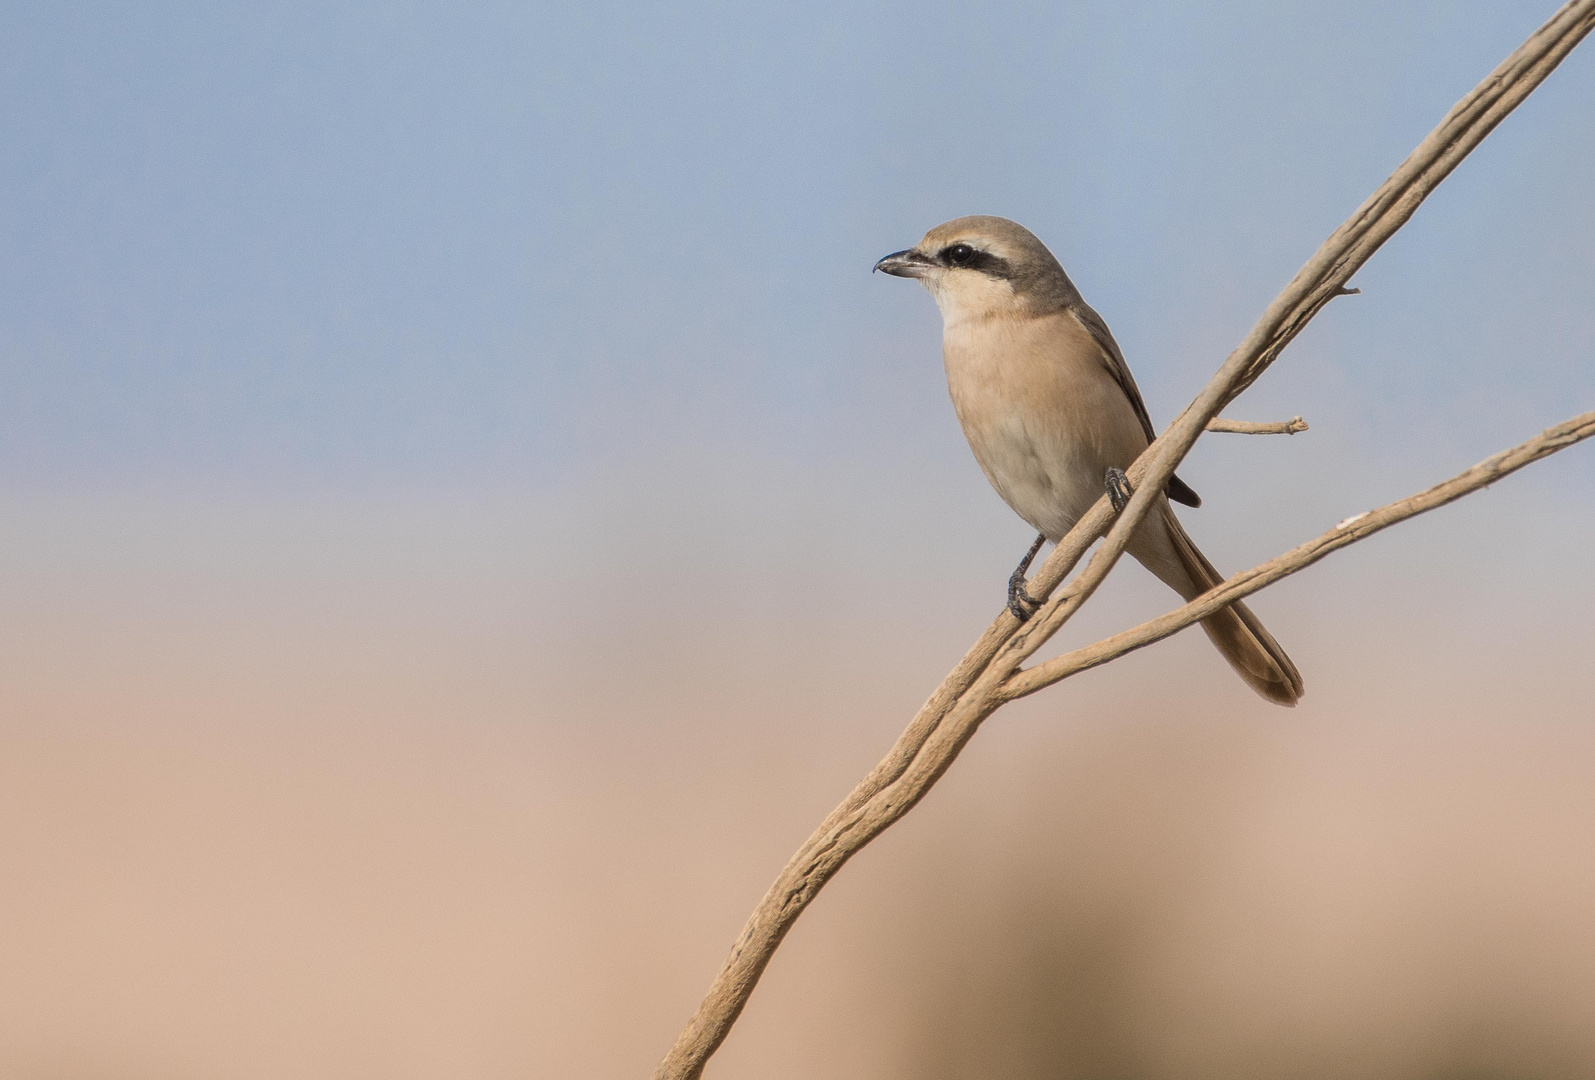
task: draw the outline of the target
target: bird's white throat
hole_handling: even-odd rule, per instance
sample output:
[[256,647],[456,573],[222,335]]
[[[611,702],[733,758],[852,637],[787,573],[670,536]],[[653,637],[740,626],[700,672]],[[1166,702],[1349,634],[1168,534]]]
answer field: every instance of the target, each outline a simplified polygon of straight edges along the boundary
[[921,279],[935,300],[944,319],[944,332],[968,323],[981,322],[996,318],[1010,318],[1022,313],[1022,302],[1009,281],[972,271],[952,271]]

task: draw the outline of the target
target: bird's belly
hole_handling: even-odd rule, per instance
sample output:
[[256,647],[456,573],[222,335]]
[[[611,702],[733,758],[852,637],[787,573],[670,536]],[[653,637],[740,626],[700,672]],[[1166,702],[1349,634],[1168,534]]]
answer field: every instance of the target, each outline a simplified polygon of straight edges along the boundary
[[1121,389],[1099,363],[1069,362],[1028,340],[1023,331],[988,325],[980,333],[948,334],[943,341],[951,397],[972,451],[986,476],[1007,504],[1038,531],[1057,541],[1102,497],[1107,467],[1126,468],[1146,444],[1139,423]]
[[965,424],[966,435],[979,465],[1003,500],[1036,530],[1054,540],[1061,538],[1104,492],[1100,478],[1105,475],[1107,465],[1099,465],[1085,440],[1070,439],[1067,432],[1055,431],[1049,439],[1034,438],[1034,424],[1015,414],[1000,422]]

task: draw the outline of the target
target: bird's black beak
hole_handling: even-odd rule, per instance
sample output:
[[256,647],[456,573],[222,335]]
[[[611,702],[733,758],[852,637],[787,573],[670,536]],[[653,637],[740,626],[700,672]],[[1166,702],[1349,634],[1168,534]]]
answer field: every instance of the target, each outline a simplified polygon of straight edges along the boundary
[[916,278],[924,276],[935,264],[930,258],[912,249],[889,254],[878,261],[874,266],[874,271],[884,272],[891,275],[908,278]]

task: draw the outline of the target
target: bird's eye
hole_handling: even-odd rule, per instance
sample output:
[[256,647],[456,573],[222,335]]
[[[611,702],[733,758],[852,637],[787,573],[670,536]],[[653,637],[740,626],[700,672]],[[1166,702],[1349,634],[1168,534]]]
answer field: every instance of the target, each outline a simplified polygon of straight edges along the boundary
[[946,263],[957,268],[969,265],[973,260],[976,253],[974,248],[967,244],[960,243],[945,248],[941,253]]

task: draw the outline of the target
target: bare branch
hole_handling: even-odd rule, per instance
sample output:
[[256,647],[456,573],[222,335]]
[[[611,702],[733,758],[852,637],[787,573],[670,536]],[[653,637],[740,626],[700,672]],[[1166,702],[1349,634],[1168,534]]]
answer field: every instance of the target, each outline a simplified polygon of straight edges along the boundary
[[1207,423],[1205,430],[1211,432],[1264,435],[1277,434],[1291,435],[1308,430],[1309,426],[1301,416],[1296,416],[1287,421],[1281,422],[1256,422],[1214,418]]
[[1378,509],[1347,518],[1322,535],[1252,569],[1244,571],[1178,609],[1119,634],[1016,673],[1003,686],[1006,701],[1025,696],[1071,676],[1177,633],[1229,604],[1312,565],[1329,554],[1399,522],[1444,505],[1495,482],[1537,460],[1595,435],[1595,412],[1589,412],[1552,427],[1523,444],[1494,456],[1441,484]]
[[1454,168],[1595,27],[1595,0],[1571,0],[1453,109],[1386,182],[1322,245],[1190,406],[1128,470],[1135,493],[1116,521],[1106,496],[1063,539],[1029,584],[1031,595],[1049,596],[1106,528],[1104,543],[1079,576],[1023,625],[1004,610],[927,701],[889,753],[816,830],[786,865],[752,914],[695,1015],[656,1071],[656,1080],[696,1080],[737,1019],[774,952],[801,912],[848,859],[915,805],[944,773],[987,716],[1007,700],[1007,680],[1088,598],[1120,556],[1132,532],[1208,423],[1267,368],[1324,304],[1347,291],[1346,282]]

